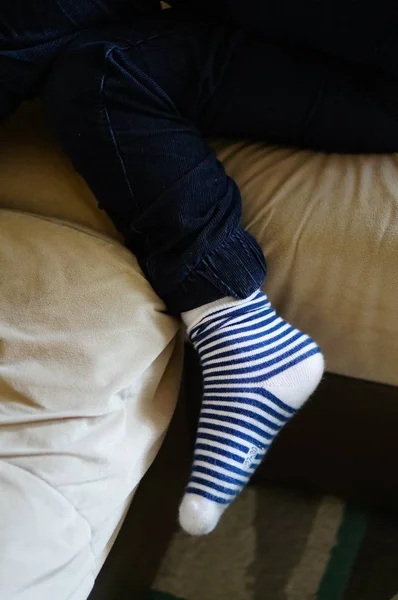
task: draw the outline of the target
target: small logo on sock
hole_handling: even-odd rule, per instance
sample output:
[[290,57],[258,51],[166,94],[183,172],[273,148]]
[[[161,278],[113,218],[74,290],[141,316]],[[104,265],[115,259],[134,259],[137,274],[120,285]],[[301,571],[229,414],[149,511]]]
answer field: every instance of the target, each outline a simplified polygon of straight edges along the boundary
[[255,446],[251,446],[243,463],[245,467],[250,468],[257,455],[259,449]]

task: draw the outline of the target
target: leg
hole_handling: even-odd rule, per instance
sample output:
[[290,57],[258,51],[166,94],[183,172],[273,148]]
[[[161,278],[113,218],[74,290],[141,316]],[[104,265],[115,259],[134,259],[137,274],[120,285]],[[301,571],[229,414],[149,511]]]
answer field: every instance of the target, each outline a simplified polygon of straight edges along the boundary
[[[56,62],[45,90],[45,97],[52,126],[58,139],[95,194],[101,208],[105,209],[125,238],[126,244],[136,255],[145,274],[157,292],[165,301],[170,311],[176,314],[228,295],[244,299],[260,287],[265,273],[264,258],[256,243],[240,226],[241,207],[238,187],[226,174],[193,123],[203,98],[212,95],[238,36],[221,28],[176,22],[167,15],[162,15],[156,20],[141,21],[140,27],[91,33],[74,42],[67,53]],[[216,48],[225,48],[225,56],[216,57]]]
[[205,108],[217,95],[232,56],[241,40],[241,34],[218,27],[180,22],[167,15],[133,29],[101,32],[81,37],[54,66],[45,94],[54,132],[106,210],[124,235],[128,246],[135,252],[146,275],[173,313],[181,312],[202,361],[205,380],[205,393],[193,472],[181,510],[181,521],[186,529],[194,533],[203,533],[212,529],[225,507],[244,485],[280,428],[315,388],[322,373],[323,359],[315,343],[276,315],[265,296],[258,291],[264,272],[263,256],[254,241],[240,228],[240,197],[236,185],[229,179],[193,123],[205,123]]
[[[192,475],[181,509],[181,520],[187,530],[201,534],[212,529],[222,512],[247,481],[282,426],[303,403],[319,381],[323,367],[322,357],[313,341],[278,317],[263,294],[250,295],[239,285],[258,270],[258,256],[254,242],[239,230],[239,197],[235,186],[226,176],[193,125],[193,119],[204,131],[280,139],[288,143],[309,143],[313,138],[318,145],[374,150],[395,147],[396,122],[375,103],[365,102],[356,85],[336,68],[325,72],[324,64],[308,56],[307,60],[218,27],[181,24],[163,16],[158,24],[142,25],[141,30],[98,33],[75,43],[57,65],[45,92],[56,135],[138,256],[146,275],[174,312],[185,311],[183,316],[202,363],[205,389]],[[341,128],[337,137],[331,138],[329,121],[339,115],[355,117],[349,129]],[[341,105],[337,111],[325,90],[332,92],[336,84],[341,90]],[[221,299],[228,284],[244,300]],[[372,129],[370,139],[364,134],[370,123],[378,120],[384,127]],[[236,281],[236,261],[242,269]],[[245,86],[234,89],[236,79]],[[202,307],[203,301],[217,300]],[[358,103],[352,112],[350,102]]]

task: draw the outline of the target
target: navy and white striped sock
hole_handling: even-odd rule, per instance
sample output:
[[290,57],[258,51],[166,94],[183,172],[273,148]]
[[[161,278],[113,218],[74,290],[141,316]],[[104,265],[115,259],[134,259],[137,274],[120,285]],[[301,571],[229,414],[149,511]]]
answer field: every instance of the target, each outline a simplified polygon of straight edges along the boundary
[[184,313],[182,317],[188,328],[189,337],[199,355],[203,373],[204,391],[191,476],[180,509],[180,523],[185,530],[194,535],[206,534],[213,530],[225,509],[243,488],[261,461],[276,435],[315,390],[323,374],[324,362],[320,349],[312,339],[290,325],[276,314],[265,294],[260,291],[244,301],[226,298]]

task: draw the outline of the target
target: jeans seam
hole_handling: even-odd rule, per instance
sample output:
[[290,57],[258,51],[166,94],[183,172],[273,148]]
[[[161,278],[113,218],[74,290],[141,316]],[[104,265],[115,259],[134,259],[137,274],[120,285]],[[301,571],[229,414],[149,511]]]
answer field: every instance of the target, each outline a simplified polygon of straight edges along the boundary
[[[108,60],[109,56],[113,53],[114,48],[110,48],[106,53],[104,59],[105,66],[104,73],[101,78],[100,87],[100,104],[104,115],[108,125],[115,151],[124,174],[128,189],[132,197],[134,198],[134,194],[129,177],[128,176],[127,169],[120,150],[111,121],[109,113],[104,97],[104,92],[105,82],[108,75]],[[127,47],[121,49],[127,49]]]
[[[138,47],[141,45],[166,36],[182,32],[178,29],[173,29],[166,32],[158,33],[141,40],[140,40],[133,44],[125,44],[117,47],[113,46],[106,51],[104,58],[104,73],[101,78],[99,91],[100,95],[100,108],[106,120],[115,152],[122,169],[129,192],[133,199],[135,196],[125,163],[122,156],[112,124],[104,94],[104,90],[108,76],[108,71],[109,57],[113,54],[115,50],[122,51]],[[190,30],[192,26],[184,28]],[[154,79],[154,84],[158,85],[156,81]]]
[[235,296],[235,292],[232,289],[214,270],[208,262],[207,257],[203,259],[203,263],[209,268],[211,269],[212,277],[218,281],[222,286],[225,290],[227,290],[230,296]]
[[[185,270],[180,282],[180,284],[184,282],[191,274],[200,269],[201,262],[206,264],[206,260],[221,249],[223,249],[227,243],[232,239],[236,237],[236,233],[229,237],[229,231],[225,237],[217,246],[217,247],[212,249],[211,251],[199,256],[196,262],[190,267]],[[217,275],[215,276],[221,281],[222,281]]]
[[[181,284],[195,272],[195,271],[200,272],[201,263],[211,270],[212,275],[216,279],[227,289],[231,292],[233,291],[228,284],[214,271],[208,259],[221,250],[224,250],[226,246],[230,245],[231,240],[239,239],[241,242],[241,246],[248,259],[252,260],[253,256],[248,250],[242,239],[242,235],[240,231],[235,231],[232,236],[228,233],[223,241],[204,256],[201,256],[198,260],[184,275],[180,283]],[[247,273],[251,276],[250,271],[246,270]],[[252,281],[256,281],[254,277],[251,277]]]

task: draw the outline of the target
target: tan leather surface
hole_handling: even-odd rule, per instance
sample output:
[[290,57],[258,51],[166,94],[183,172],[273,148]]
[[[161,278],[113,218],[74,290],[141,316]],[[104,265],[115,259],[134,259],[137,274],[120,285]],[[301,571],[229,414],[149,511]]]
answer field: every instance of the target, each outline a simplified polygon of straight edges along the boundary
[[295,325],[312,334],[325,351],[327,370],[335,373],[398,385],[398,156],[339,156],[243,143],[231,144],[220,142],[215,145],[230,175],[236,179],[242,191],[244,208],[244,224],[260,243],[267,258],[269,271],[265,289],[281,313]]

